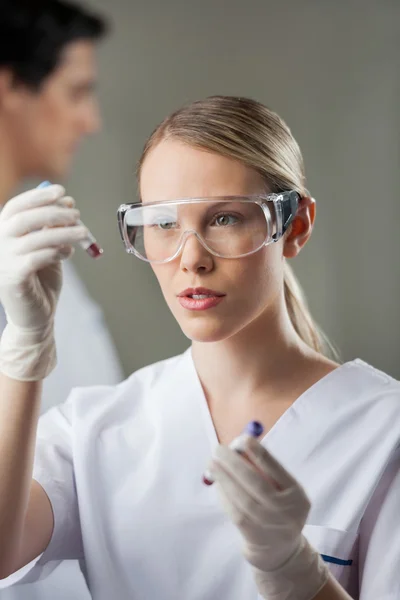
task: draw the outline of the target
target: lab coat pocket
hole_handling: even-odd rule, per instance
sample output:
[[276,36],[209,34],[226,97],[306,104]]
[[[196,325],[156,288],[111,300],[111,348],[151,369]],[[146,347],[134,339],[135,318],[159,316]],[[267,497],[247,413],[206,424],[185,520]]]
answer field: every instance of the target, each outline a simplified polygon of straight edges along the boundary
[[314,525],[306,524],[303,530],[303,534],[314,548],[319,552],[329,568],[332,574],[340,583],[344,588],[348,590],[357,574],[356,570],[357,554],[357,544],[358,536],[357,532],[352,532]]

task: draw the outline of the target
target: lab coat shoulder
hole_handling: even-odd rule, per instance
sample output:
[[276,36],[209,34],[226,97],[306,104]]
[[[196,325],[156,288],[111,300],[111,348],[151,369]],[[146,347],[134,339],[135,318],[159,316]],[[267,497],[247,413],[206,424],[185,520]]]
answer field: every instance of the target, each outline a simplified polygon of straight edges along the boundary
[[342,365],[339,370],[341,376],[339,383],[344,384],[348,394],[352,394],[355,398],[368,400],[368,399],[379,396],[386,393],[392,393],[397,394],[400,392],[400,382],[395,379],[388,374],[376,368],[360,359],[356,359]]
[[[341,468],[337,456],[338,451],[342,451],[346,466],[359,472],[363,466],[369,475],[370,489],[400,444],[400,383],[388,375],[358,359],[344,364],[310,388],[293,406],[287,415],[286,424],[290,429],[292,444],[283,444],[276,434],[272,441],[271,452],[277,445],[278,455],[290,470],[292,465],[297,477],[307,488],[310,484],[310,475],[309,466],[311,460],[319,473],[319,480],[326,482],[325,487],[329,489],[328,480],[332,480],[332,469],[335,473],[335,483],[339,476],[344,478],[341,485],[345,485],[346,471]],[[316,486],[314,491],[316,504],[325,499],[320,487]],[[304,423],[302,427],[292,427],[292,421]],[[304,433],[306,427],[308,443],[304,443]],[[325,470],[327,463],[331,465],[330,471]]]
[[[400,440],[400,383],[389,375],[375,368],[361,360],[357,359],[341,366],[337,373],[316,385],[323,385],[323,398],[319,406],[315,408],[333,416],[331,420],[325,420],[327,428],[333,427],[346,436],[350,430],[353,435],[361,429],[365,431],[365,427],[372,428],[376,432],[383,431],[389,427],[393,434]],[[395,423],[399,424],[398,428],[394,427]],[[344,427],[347,419],[348,426]]]
[[[366,501],[400,447],[400,383],[387,374],[360,360],[344,364],[325,386],[318,402],[314,404],[314,416],[321,425],[313,435],[318,442],[312,452],[317,449],[324,461],[329,461],[334,469],[343,479],[341,486],[346,486],[346,469],[340,469],[340,461],[331,459],[341,450],[347,467],[353,474],[351,480],[354,484],[358,479]],[[352,494],[357,492],[354,486]],[[346,512],[342,506],[342,515]]]
[[148,405],[153,403],[161,402],[168,397],[167,393],[171,386],[176,384],[182,371],[182,359],[184,355],[179,355],[145,366],[132,373],[127,379],[116,385],[106,385],[74,388],[65,404],[64,410],[69,412],[72,419],[91,426],[98,419],[109,425],[116,419],[122,422],[126,416],[133,418],[136,411],[140,411],[144,404]]
[[400,382],[383,372],[362,361],[358,360],[353,363],[355,372],[351,382],[355,389],[355,393],[350,397],[349,408],[350,416],[354,415],[353,424],[359,424],[356,428],[358,433],[364,437],[367,435],[374,439],[377,445],[382,445],[382,437],[391,438],[394,452],[400,444]]

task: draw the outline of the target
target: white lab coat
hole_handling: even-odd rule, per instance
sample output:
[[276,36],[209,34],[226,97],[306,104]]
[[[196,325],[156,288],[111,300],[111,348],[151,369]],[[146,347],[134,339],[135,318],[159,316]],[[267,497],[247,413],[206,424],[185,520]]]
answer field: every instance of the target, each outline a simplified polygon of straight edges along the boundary
[[[101,309],[88,295],[71,262],[63,262],[64,282],[57,310],[55,322],[55,334],[57,346],[58,363],[55,369],[44,382],[42,412],[53,406],[65,401],[73,387],[78,385],[115,384],[122,380],[123,376],[117,355],[111,338],[104,322]],[[76,560],[61,565],[46,581],[32,585],[19,585],[6,590],[0,590],[0,600],[65,600],[69,599],[84,600],[90,598],[83,578]],[[4,312],[0,304],[0,333],[6,324]]]
[[[38,559],[3,582],[5,586],[24,576],[27,581],[46,576],[62,558],[80,558],[94,599],[177,600],[255,600],[259,599],[250,568],[242,556],[240,534],[222,511],[215,487],[205,487],[200,478],[218,441],[192,358],[190,349],[182,355],[142,369],[116,387],[100,386],[74,390],[66,403],[41,418],[35,461],[34,476],[48,493],[55,515],[55,527],[50,545]],[[337,578],[355,598],[362,600],[397,600],[400,596],[400,517],[398,506],[400,495],[400,383],[357,359],[336,369],[300,396],[261,441],[294,475],[309,493],[313,506],[304,533],[323,556]]]

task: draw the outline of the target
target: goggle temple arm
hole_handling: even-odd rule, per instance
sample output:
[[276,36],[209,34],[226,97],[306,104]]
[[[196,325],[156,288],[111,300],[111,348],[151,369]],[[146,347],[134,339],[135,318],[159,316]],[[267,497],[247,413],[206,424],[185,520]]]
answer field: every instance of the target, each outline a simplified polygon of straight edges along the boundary
[[279,194],[278,200],[280,205],[281,219],[281,225],[280,230],[273,237],[274,241],[278,241],[285,233],[295,217],[299,206],[300,199],[300,195],[295,191],[289,191]]

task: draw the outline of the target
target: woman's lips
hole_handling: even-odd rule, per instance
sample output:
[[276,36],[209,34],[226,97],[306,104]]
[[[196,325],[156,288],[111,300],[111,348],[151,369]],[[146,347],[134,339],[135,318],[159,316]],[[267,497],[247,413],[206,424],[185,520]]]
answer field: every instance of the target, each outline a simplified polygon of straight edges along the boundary
[[189,310],[193,310],[197,311],[206,310],[214,307],[218,305],[223,300],[225,296],[205,296],[201,295],[201,297],[195,295],[193,296],[179,296],[178,299],[182,307],[183,307]]
[[196,310],[194,311],[206,310],[216,306],[224,299],[225,295],[210,289],[204,288],[189,288],[178,294],[178,300],[183,307],[189,310]]

